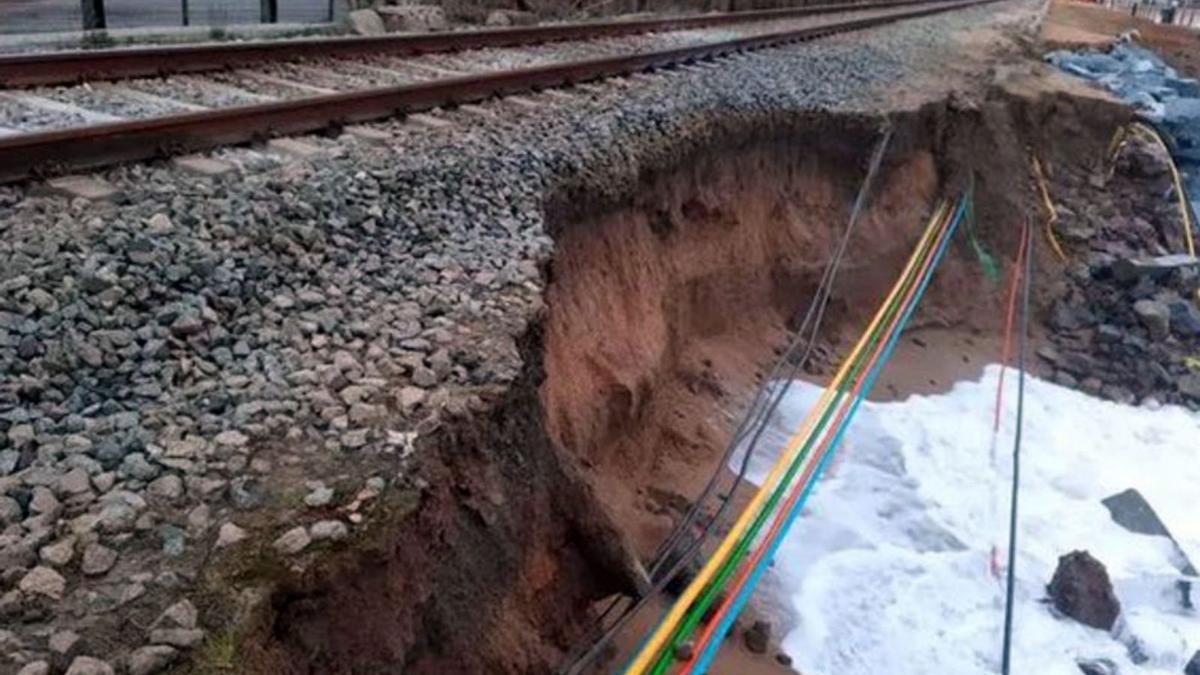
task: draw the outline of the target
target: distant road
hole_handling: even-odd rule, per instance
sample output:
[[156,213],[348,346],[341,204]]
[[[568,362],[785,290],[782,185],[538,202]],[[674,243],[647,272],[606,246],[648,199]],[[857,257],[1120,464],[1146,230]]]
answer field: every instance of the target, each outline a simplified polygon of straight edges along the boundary
[[[25,33],[78,30],[81,26],[80,0],[0,0],[0,33]],[[182,25],[181,0],[104,0],[109,28],[122,28]],[[260,17],[260,0],[189,0],[190,25],[221,25],[257,23]],[[329,20],[330,0],[279,0],[279,21],[286,23],[315,23]],[[337,0],[339,5],[345,0]]]

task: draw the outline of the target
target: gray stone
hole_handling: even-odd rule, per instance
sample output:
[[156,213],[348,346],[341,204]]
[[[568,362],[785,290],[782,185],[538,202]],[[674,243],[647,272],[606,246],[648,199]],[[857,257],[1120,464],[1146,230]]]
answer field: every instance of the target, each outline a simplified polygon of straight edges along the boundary
[[19,589],[24,593],[45,596],[56,600],[61,599],[66,587],[66,581],[60,574],[48,567],[38,566],[33,569],[24,576],[18,584]]
[[1182,376],[1178,379],[1176,384],[1179,391],[1184,395],[1194,400],[1200,401],[1200,374],[1194,373],[1189,373]]
[[226,430],[216,435],[213,440],[217,444],[222,446],[239,447],[243,447],[248,443],[249,439],[246,435],[236,430]]
[[248,535],[244,530],[233,523],[227,522],[220,527],[216,544],[216,548],[224,548],[228,546],[236,544],[246,539]]
[[114,669],[111,665],[104,661],[90,656],[79,656],[74,659],[67,671],[65,675],[115,675]]
[[1193,337],[1200,336],[1200,312],[1191,300],[1178,300],[1169,303],[1171,326],[1171,331],[1184,337]]
[[50,651],[61,656],[69,658],[80,645],[81,638],[79,634],[69,630],[65,630],[54,633],[48,640],[48,646]]
[[256,508],[262,504],[265,498],[261,484],[256,478],[239,477],[230,482],[229,488],[231,501],[236,508],[243,510],[248,510]]
[[211,523],[211,508],[206,504],[200,504],[189,511],[187,517],[188,531],[194,535],[202,535],[208,528]]
[[81,468],[76,468],[69,471],[58,479],[58,488],[61,493],[72,495],[88,492],[91,488],[91,481],[87,471]]
[[18,448],[23,447],[34,440],[35,434],[33,426],[29,424],[15,424],[7,432],[9,443]]
[[184,553],[186,548],[186,533],[180,528],[173,525],[166,525],[161,528],[160,534],[162,545],[161,549],[164,554],[170,557],[175,558],[181,557]]
[[412,383],[417,386],[427,389],[436,385],[439,381],[437,376],[432,369],[425,367],[417,367],[412,376]]
[[129,675],[152,675],[163,671],[175,661],[178,655],[178,650],[170,646],[164,645],[152,645],[133,650],[128,659],[128,667]]
[[174,501],[180,499],[184,493],[184,487],[183,482],[177,475],[169,473],[151,482],[147,487],[147,491],[152,495],[170,501]]
[[306,529],[302,525],[289,530],[280,536],[274,541],[273,545],[276,550],[282,554],[289,555],[298,553],[305,549],[311,542],[311,538]]
[[20,505],[16,500],[6,496],[0,495],[0,529],[7,525],[21,521],[24,515]]
[[69,535],[54,543],[43,547],[39,552],[39,556],[42,561],[50,565],[57,567],[62,567],[70,563],[74,556],[74,549],[77,538],[73,535]]
[[144,454],[140,453],[130,453],[122,459],[119,471],[122,475],[134,478],[143,481],[150,481],[157,477],[160,473],[161,469],[147,460]]
[[334,494],[334,489],[321,485],[313,490],[303,499],[306,505],[313,508],[320,508],[326,506],[333,500]]
[[428,392],[418,387],[412,386],[406,386],[401,388],[397,395],[397,400],[402,410],[407,413],[410,412],[425,401],[428,396]]
[[156,213],[147,220],[147,233],[155,235],[164,235],[169,234],[174,231],[174,226],[169,216],[164,213]]
[[101,509],[97,523],[97,528],[104,532],[115,534],[129,531],[134,528],[138,513],[133,507],[126,503],[116,502],[107,505]]
[[349,449],[357,449],[366,445],[368,441],[369,430],[363,429],[359,429],[346,432],[341,436],[342,444]]
[[311,535],[313,540],[318,541],[328,540],[333,541],[339,541],[347,537],[349,533],[347,525],[343,522],[339,520],[324,520],[313,524],[310,529]]
[[16,675],[50,675],[51,671],[51,667],[49,663],[43,660],[28,663],[21,668]]
[[81,564],[81,571],[87,576],[97,576],[108,572],[115,564],[118,557],[117,552],[98,543],[92,543],[84,548]]
[[185,649],[189,649],[202,642],[206,633],[201,629],[164,628],[151,630],[150,641],[155,644],[168,645]]
[[381,35],[387,32],[386,28],[380,16],[373,9],[360,9],[348,13],[347,18],[347,22],[353,32],[358,35]]
[[185,598],[178,601],[163,611],[153,624],[152,628],[176,628],[189,629],[196,628],[198,624],[198,611],[191,601]]
[[1195,269],[1200,268],[1200,259],[1184,254],[1172,254],[1163,256],[1130,259],[1124,258],[1116,260],[1112,265],[1112,271],[1118,281],[1129,282],[1136,280],[1141,277],[1148,277],[1152,279],[1161,278],[1176,270],[1183,269]]
[[435,5],[409,4],[407,5],[386,5],[377,7],[376,11],[388,31],[398,32],[429,31],[443,30],[448,26],[442,7]]
[[29,508],[32,513],[46,515],[52,518],[56,517],[62,510],[61,504],[52,491],[45,487],[37,486],[32,490],[32,498],[29,504]]
[[508,9],[498,9],[490,11],[485,20],[485,25],[496,27],[521,26],[537,25],[537,15],[532,12]]
[[204,330],[204,322],[198,311],[187,311],[178,316],[171,324],[170,329],[172,334],[183,339],[198,334]]

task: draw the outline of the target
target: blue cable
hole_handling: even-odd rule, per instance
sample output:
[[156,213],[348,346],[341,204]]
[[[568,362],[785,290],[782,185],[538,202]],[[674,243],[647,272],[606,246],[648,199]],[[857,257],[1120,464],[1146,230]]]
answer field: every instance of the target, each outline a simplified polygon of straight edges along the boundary
[[946,235],[936,253],[928,274],[920,282],[913,302],[905,310],[897,327],[885,347],[882,357],[871,371],[863,389],[852,403],[849,412],[833,438],[829,450],[819,464],[813,478],[804,489],[797,503],[787,517],[778,536],[771,542],[767,554],[753,572],[719,625],[712,638],[699,658],[694,672],[700,675],[707,673],[727,632],[750,598],[765,571],[771,564],[781,543],[786,537],[791,527],[804,506],[813,488],[820,478],[841,442],[859,405],[870,392],[897,345],[901,334],[915,310],[944,255],[965,211],[966,200],[962,198]]

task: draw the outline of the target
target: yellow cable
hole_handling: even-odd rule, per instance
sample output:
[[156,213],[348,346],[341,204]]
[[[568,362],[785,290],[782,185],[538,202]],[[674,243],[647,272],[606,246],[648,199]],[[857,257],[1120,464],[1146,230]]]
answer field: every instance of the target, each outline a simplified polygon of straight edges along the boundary
[[1032,165],[1044,206],[1048,214],[1045,224],[1046,236],[1052,248],[1061,261],[1065,262],[1067,258],[1057,238],[1053,227],[1059,218],[1049,194],[1041,164],[1036,155],[1031,155]]
[[668,614],[643,646],[637,656],[626,671],[626,675],[642,675],[648,669],[672,634],[681,619],[721,566],[763,505],[809,435],[823,411],[830,403],[834,394],[845,379],[852,364],[865,347],[870,335],[882,320],[887,308],[899,293],[904,281],[910,274],[947,211],[947,205],[944,201],[936,210],[904,270],[846,360],[807,417],[800,430],[790,438],[785,450],[756,494],[717,549],[672,607]]
[[1141,123],[1134,123],[1130,125],[1134,130],[1139,131],[1148,136],[1166,153],[1169,169],[1174,185],[1184,226],[1184,236],[1188,254],[1195,257],[1195,247],[1190,212],[1185,191],[1184,191],[1181,177],[1168,147],[1155,128]]

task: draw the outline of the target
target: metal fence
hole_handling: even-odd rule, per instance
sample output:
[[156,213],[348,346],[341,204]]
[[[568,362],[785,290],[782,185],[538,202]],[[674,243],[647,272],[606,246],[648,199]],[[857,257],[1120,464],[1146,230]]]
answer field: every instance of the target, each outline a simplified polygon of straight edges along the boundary
[[339,20],[345,12],[346,0],[0,0],[0,33],[30,33],[52,31],[72,31],[84,29],[190,26],[220,26],[261,23],[315,23]]

